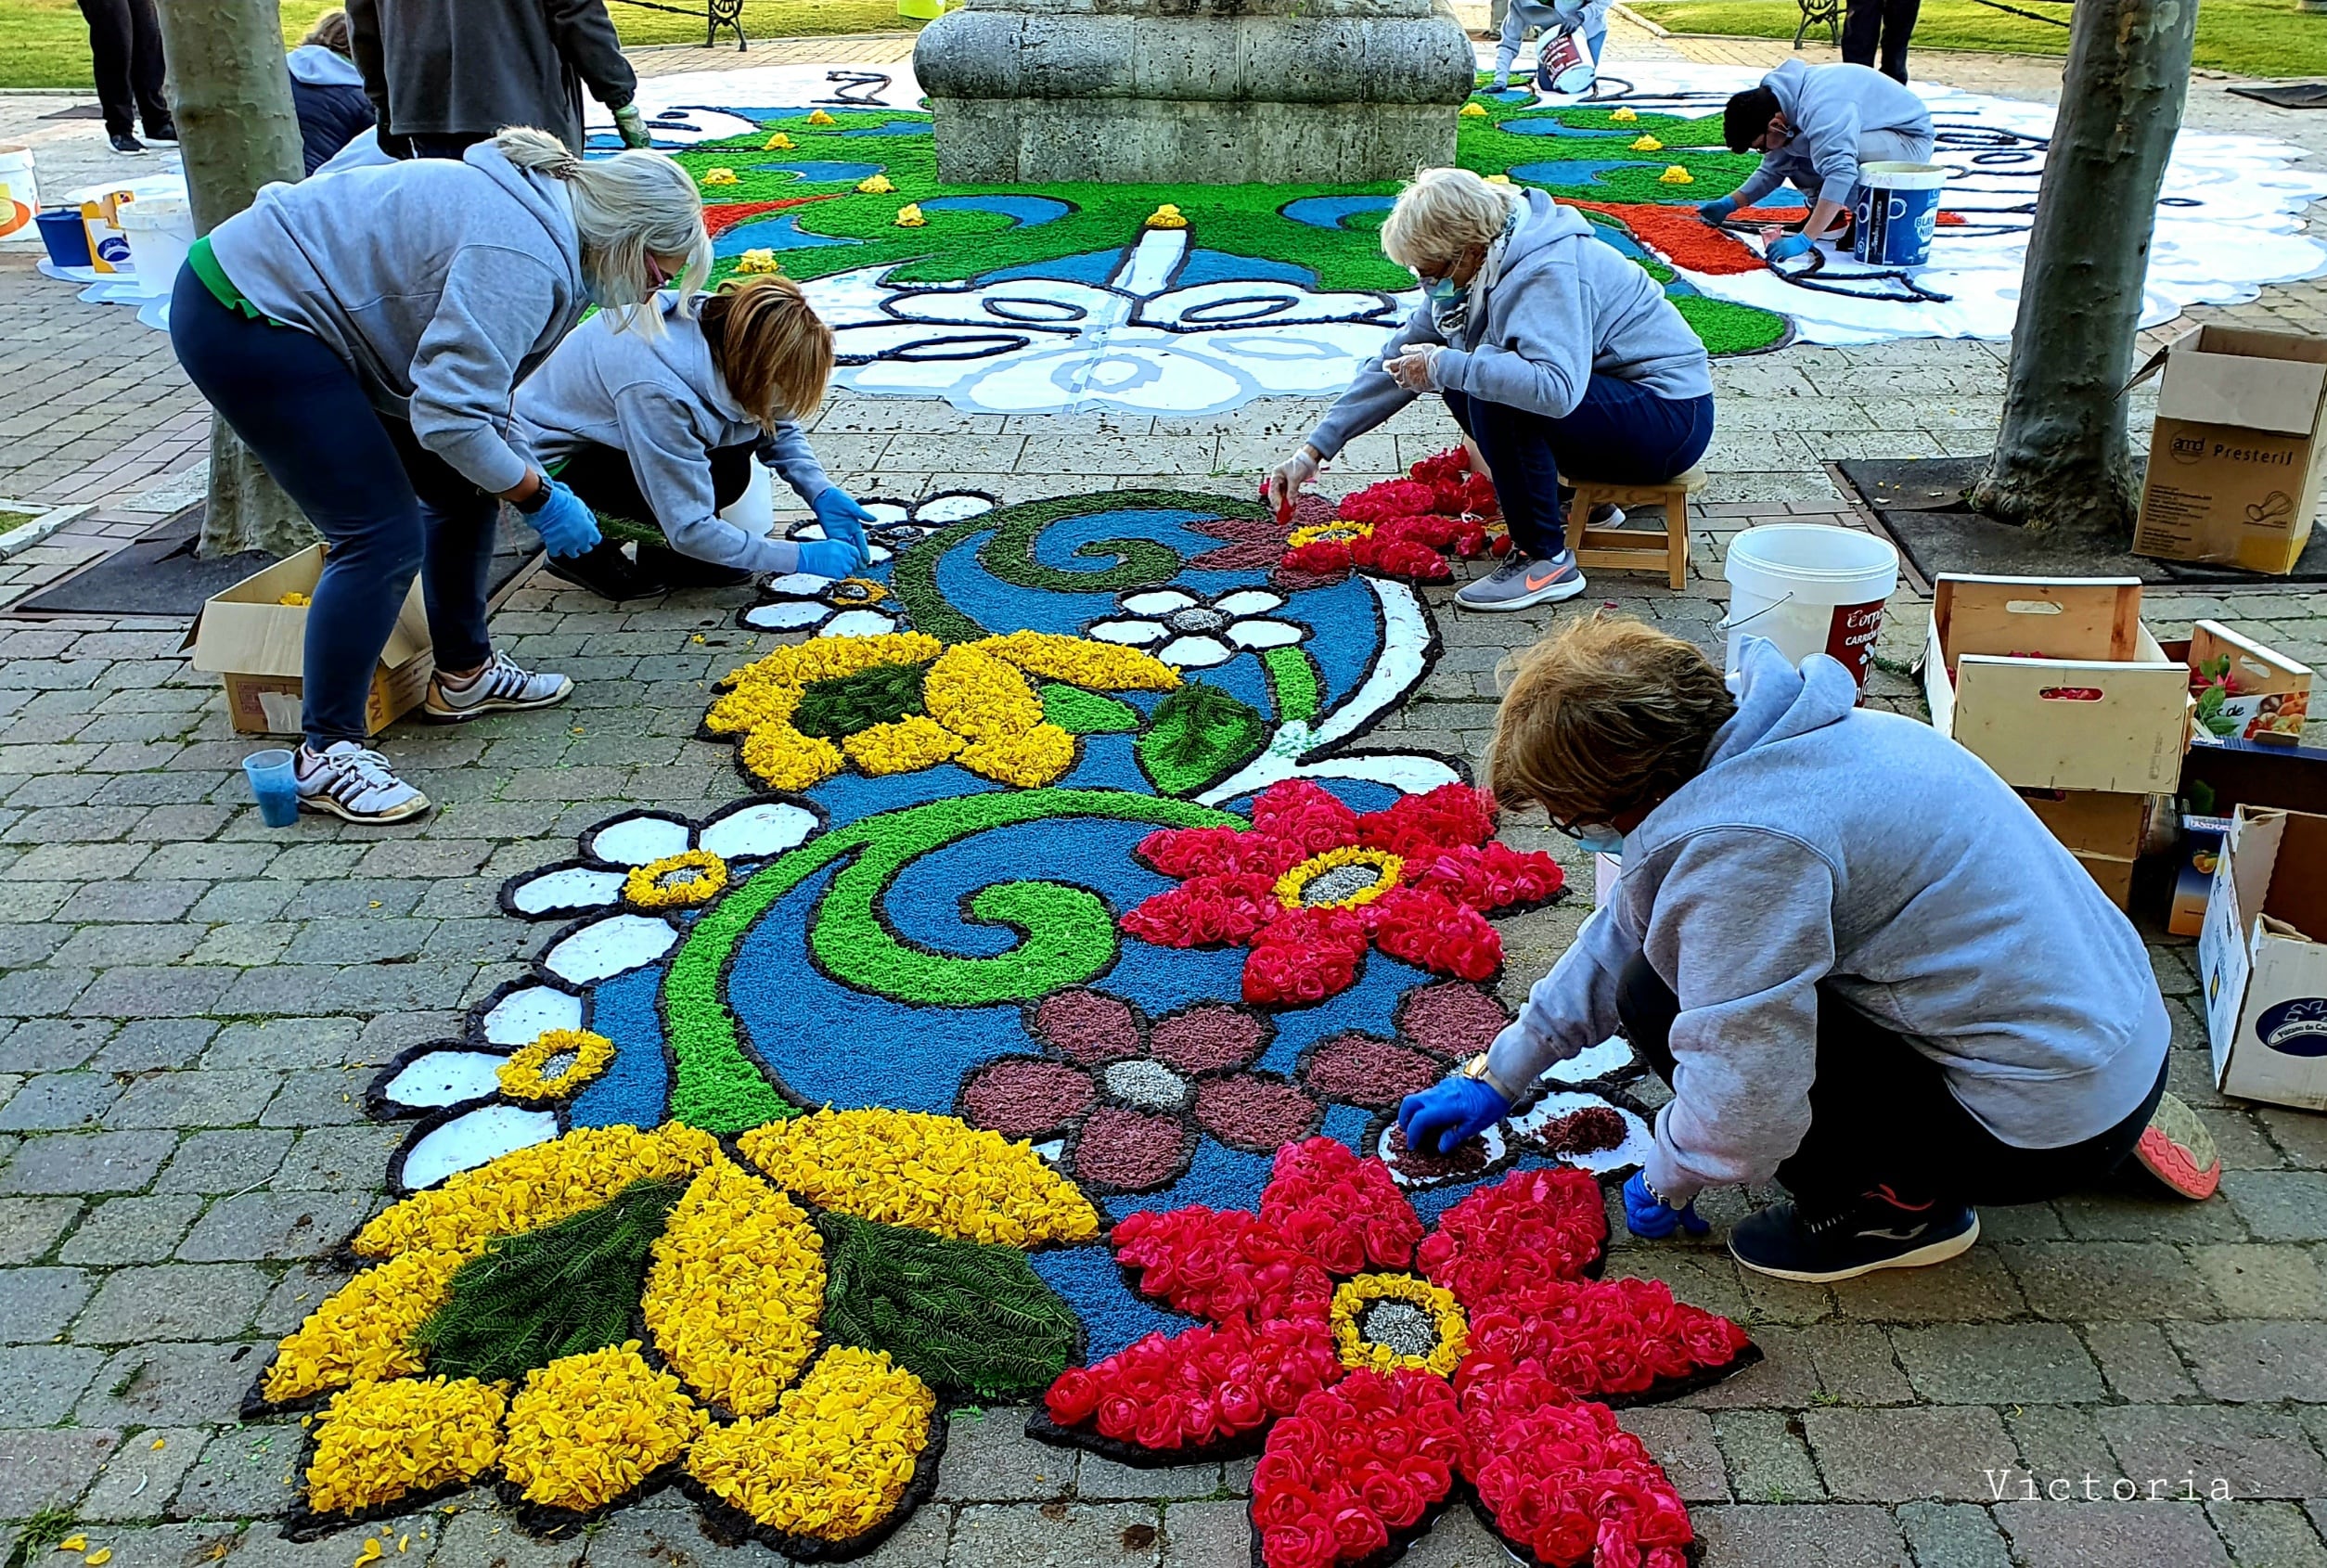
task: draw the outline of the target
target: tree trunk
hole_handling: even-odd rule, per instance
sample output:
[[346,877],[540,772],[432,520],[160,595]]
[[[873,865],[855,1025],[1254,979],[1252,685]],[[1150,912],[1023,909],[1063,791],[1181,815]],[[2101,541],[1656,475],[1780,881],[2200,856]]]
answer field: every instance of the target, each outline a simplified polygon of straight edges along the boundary
[[2187,93],[2197,0],[2077,0],[2058,110],[2029,241],[2001,426],[1992,464],[1970,494],[1973,508],[2017,524],[2129,537],[2137,501],[2125,418],[2124,386],[2131,372],[2159,194]]
[[[174,89],[174,108],[197,228],[204,234],[250,204],[261,185],[302,177],[303,162],[276,0],[160,0],[159,16]],[[315,542],[313,528],[223,420],[213,417],[209,492],[199,552],[206,558],[254,549],[287,555]]]

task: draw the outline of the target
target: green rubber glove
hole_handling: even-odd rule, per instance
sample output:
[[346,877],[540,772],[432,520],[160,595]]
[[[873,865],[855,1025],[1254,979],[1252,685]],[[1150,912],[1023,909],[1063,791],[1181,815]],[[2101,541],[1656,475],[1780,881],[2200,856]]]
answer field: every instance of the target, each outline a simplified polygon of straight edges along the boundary
[[651,146],[651,137],[645,124],[643,115],[634,102],[615,110],[613,116],[618,133],[626,148],[646,148]]

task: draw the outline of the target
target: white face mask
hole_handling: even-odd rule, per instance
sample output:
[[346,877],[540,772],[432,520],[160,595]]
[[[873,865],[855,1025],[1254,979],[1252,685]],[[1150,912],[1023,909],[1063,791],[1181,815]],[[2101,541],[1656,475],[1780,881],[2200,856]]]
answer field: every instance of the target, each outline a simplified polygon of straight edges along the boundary
[[1625,834],[1612,826],[1579,824],[1571,830],[1571,836],[1582,846],[1592,853],[1621,857],[1625,850]]

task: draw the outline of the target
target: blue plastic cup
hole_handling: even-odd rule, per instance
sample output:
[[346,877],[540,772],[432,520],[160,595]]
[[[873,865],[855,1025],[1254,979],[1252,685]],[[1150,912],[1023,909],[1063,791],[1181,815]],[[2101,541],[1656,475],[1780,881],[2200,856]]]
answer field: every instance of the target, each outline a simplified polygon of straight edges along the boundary
[[252,753],[243,759],[243,766],[263,821],[271,828],[290,828],[298,819],[299,808],[293,752],[287,749],[268,749]]

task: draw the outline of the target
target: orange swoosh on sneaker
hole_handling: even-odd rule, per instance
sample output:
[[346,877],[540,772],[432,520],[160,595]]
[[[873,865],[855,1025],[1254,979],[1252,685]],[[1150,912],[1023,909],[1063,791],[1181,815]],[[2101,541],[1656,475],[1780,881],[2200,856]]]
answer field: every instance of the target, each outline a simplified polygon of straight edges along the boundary
[[1539,577],[1531,572],[1524,578],[1526,588],[1530,591],[1535,591],[1548,585],[1560,577],[1564,568],[1555,568]]

